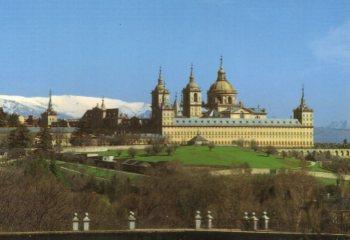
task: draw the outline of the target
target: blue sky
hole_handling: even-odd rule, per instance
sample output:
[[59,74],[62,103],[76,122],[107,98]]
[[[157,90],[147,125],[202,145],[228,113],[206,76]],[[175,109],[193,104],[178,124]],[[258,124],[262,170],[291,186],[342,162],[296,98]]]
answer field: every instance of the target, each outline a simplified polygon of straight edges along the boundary
[[0,0],[0,94],[32,96],[45,96],[50,88],[58,95],[65,94],[92,96],[103,96],[130,101],[150,101],[150,92],[155,85],[159,66],[163,67],[165,81],[173,96],[183,88],[187,82],[191,63],[193,63],[196,80],[202,88],[204,95],[210,85],[215,80],[221,53],[224,58],[224,65],[228,78],[238,91],[240,99],[248,106],[265,106],[272,117],[290,117],[293,108],[299,103],[301,85],[305,84],[307,102],[316,112],[316,125],[325,125],[334,120],[350,120],[350,1],[303,0],[237,1],[220,0],[152,1],[94,1],[82,0],[30,1]]

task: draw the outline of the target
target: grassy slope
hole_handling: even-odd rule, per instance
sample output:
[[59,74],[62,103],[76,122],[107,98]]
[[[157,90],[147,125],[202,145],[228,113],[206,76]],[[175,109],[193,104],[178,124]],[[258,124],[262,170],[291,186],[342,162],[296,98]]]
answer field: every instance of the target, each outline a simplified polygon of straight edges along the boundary
[[59,161],[57,161],[58,168],[59,167],[63,167],[80,172],[84,174],[94,176],[99,178],[108,179],[109,179],[115,175],[125,177],[127,177],[131,179],[135,179],[141,175],[122,171],[111,170],[102,168],[100,168],[91,166],[83,164],[71,163]]
[[[171,156],[164,154],[153,156],[148,156],[142,150],[138,150],[137,156],[135,158],[136,160],[153,162],[177,160],[185,165],[204,166],[214,166],[229,167],[234,164],[236,165],[244,163],[248,163],[253,168],[264,168],[277,169],[281,168],[292,169],[298,168],[300,161],[293,158],[289,158],[283,159],[277,156],[270,156],[268,157],[262,153],[257,153],[248,149],[243,149],[236,147],[230,147],[218,146],[210,151],[207,147],[191,146],[186,146],[184,147],[179,147],[175,153]],[[133,179],[137,178],[140,175],[118,171],[112,171],[79,164],[74,165],[66,163],[65,167],[76,170],[82,171],[89,174],[108,179],[115,174],[122,174],[123,176],[127,176]],[[308,171],[327,172],[329,171],[321,168],[318,163],[308,167]],[[325,184],[334,184],[336,180],[332,179],[322,178],[316,178],[321,182]],[[100,155],[108,156],[112,155],[116,156],[117,152],[112,150],[111,151],[99,152]],[[128,159],[129,157],[127,151],[123,151],[119,159]]]
[[319,163],[317,162],[316,164],[307,168],[308,171],[315,172],[332,172],[321,167]]
[[[210,151],[208,147],[192,146],[188,146],[184,147],[179,147],[171,157],[164,154],[153,156],[147,156],[143,151],[139,150],[138,154],[135,158],[136,160],[153,162],[177,160],[186,165],[223,166],[231,166],[234,164],[239,165],[237,164],[248,163],[253,168],[268,168],[272,169],[285,168],[297,168],[299,165],[299,161],[295,159],[291,158],[282,159],[282,158],[274,156],[267,156],[261,153],[257,153],[248,149],[243,149],[236,147],[230,147],[218,146]],[[108,152],[99,153],[102,155],[116,155],[116,151],[106,151]],[[126,158],[127,156],[126,150],[122,154],[121,158]]]

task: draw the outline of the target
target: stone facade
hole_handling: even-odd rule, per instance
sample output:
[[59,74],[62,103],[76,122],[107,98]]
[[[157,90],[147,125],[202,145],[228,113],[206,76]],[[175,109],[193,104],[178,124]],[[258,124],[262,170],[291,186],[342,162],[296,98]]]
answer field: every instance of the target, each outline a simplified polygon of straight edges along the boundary
[[104,128],[109,129],[115,129],[122,123],[123,117],[118,108],[108,109],[106,108],[105,104],[104,99],[102,99],[101,106],[98,104],[93,108],[89,110],[86,111],[82,118],[82,120],[84,123],[86,128],[95,129],[100,129]]
[[152,92],[152,121],[156,132],[161,134],[167,138],[170,143],[187,144],[190,140],[199,135],[209,141],[219,145],[234,145],[241,141],[247,146],[254,141],[260,146],[274,146],[278,148],[310,148],[314,146],[313,110],[306,105],[303,88],[301,100],[299,105],[294,111],[293,118],[289,119],[273,119],[268,117],[265,109],[259,107],[253,108],[244,106],[244,104],[237,99],[237,91],[228,80],[225,73],[221,59],[220,67],[218,71],[217,79],[211,86],[207,93],[208,103],[202,102],[201,90],[195,81],[192,66],[189,82],[184,89],[181,104],[176,100],[174,104],[170,104],[170,94],[164,83],[161,72],[159,74],[158,84]]

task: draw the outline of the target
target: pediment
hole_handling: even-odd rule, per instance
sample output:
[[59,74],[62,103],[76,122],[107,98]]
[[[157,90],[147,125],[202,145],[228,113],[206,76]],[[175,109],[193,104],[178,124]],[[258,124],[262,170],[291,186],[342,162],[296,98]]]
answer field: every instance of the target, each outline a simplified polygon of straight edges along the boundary
[[243,113],[244,114],[248,114],[252,113],[249,109],[243,108],[239,108],[237,109],[233,109],[235,110],[231,111],[231,114],[239,114]]

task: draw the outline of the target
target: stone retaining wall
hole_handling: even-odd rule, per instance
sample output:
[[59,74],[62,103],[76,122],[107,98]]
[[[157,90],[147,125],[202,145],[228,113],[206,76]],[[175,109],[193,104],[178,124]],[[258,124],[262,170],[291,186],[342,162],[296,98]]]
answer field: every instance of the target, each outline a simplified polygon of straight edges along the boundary
[[350,239],[350,235],[322,234],[309,234],[297,233],[275,232],[247,232],[227,230],[149,230],[135,230],[133,231],[99,231],[77,232],[47,232],[25,233],[0,233],[0,240],[78,240],[112,240],[116,239],[121,240],[196,240],[334,240],[341,240]]
[[110,150],[126,150],[131,147],[132,147],[136,149],[144,149],[148,146],[151,146],[149,145],[121,145],[119,146],[84,146],[80,147],[76,146],[72,147],[67,147],[63,148],[62,152],[70,152],[79,153],[98,152],[102,152]]

